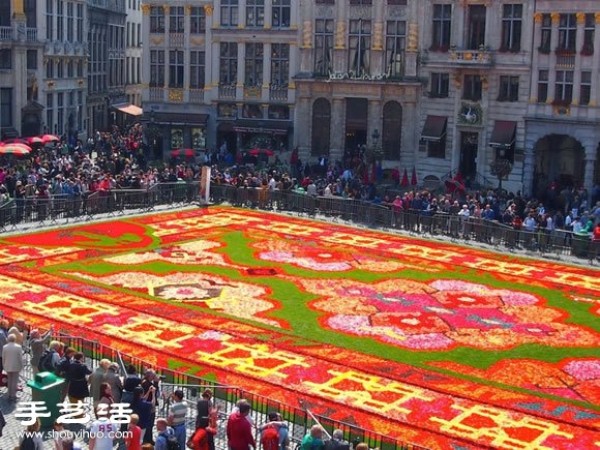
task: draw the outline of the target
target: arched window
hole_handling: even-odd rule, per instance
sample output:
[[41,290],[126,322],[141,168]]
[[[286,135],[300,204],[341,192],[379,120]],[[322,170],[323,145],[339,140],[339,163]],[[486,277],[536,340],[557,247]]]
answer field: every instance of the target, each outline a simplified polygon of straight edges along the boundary
[[384,159],[389,160],[400,160],[401,150],[402,124],[402,107],[397,101],[389,101],[384,105],[383,112],[383,134],[382,143],[384,155]]
[[323,98],[319,98],[313,103],[312,124],[312,132],[311,155],[314,156],[328,156],[330,149],[330,137],[331,115],[331,106],[329,101]]

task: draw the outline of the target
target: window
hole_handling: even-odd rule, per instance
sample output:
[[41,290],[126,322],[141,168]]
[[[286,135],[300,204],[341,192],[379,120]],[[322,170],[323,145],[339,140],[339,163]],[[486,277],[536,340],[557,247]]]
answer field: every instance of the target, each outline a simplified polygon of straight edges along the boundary
[[558,35],[558,51],[573,53],[576,51],[576,30],[577,26],[576,21],[576,14],[560,14]]
[[368,20],[357,19],[359,20],[350,20],[349,39],[349,71],[354,73],[354,76],[358,77],[369,73],[369,63],[371,40],[371,22]]
[[288,86],[289,72],[289,57],[290,53],[289,48],[289,44],[272,44],[271,49],[271,86],[286,87]]
[[388,101],[383,108],[383,115],[382,146],[384,157],[384,159],[397,161],[400,160],[402,136],[402,106],[397,101]]
[[386,73],[389,77],[398,78],[404,76],[404,57],[406,29],[406,21],[387,21],[386,26],[386,41],[385,52]]
[[407,5],[407,0],[387,0],[387,4],[390,5]]
[[179,50],[169,50],[169,87],[174,88],[183,88],[184,74],[184,57],[183,59],[184,52]]
[[12,113],[13,115],[12,100],[12,88],[0,88],[0,127],[4,128],[13,126]]
[[464,78],[463,99],[475,101],[481,100],[482,94],[482,86],[481,77],[478,75],[465,75]]
[[507,102],[514,102],[518,101],[519,89],[519,76],[500,76],[500,81],[498,101]]
[[242,117],[245,118],[258,119],[262,119],[263,117],[263,113],[262,109],[260,105],[252,104],[246,104],[243,106],[242,113]]
[[582,71],[581,74],[580,95],[580,99],[579,104],[585,106],[590,105],[591,93],[591,88],[592,72],[588,71]]
[[372,4],[372,0],[350,0],[350,5],[370,5]]
[[56,20],[57,40],[59,41],[63,41],[64,39],[64,24],[63,20],[64,8],[63,0],[57,0],[57,11]]
[[584,31],[584,39],[583,46],[581,52],[582,55],[592,55],[594,52],[595,25],[595,19],[594,14],[585,14]]
[[264,0],[247,0],[246,5],[246,27],[264,27]]
[[67,64],[67,77],[69,78],[73,78],[74,76],[74,63],[71,59]]
[[64,77],[64,64],[62,59],[59,59],[56,64],[56,76],[59,80],[60,79]]
[[171,6],[169,12],[170,10],[169,19],[169,33],[184,33],[184,6],[176,6],[178,7]]
[[205,82],[205,51],[190,51],[190,88],[199,89],[203,89]]
[[320,75],[328,75],[332,68],[333,53],[334,25],[333,19],[316,19],[315,24],[315,60],[314,73]]
[[330,150],[331,120],[331,104],[326,98],[319,98],[313,103],[312,121],[311,156],[317,156],[328,155]]
[[37,50],[27,50],[27,69],[30,70],[37,70],[38,66],[37,54],[38,56]]
[[[46,0],[46,38],[49,42],[54,40],[54,19],[53,10],[54,0]],[[10,14],[6,16],[10,18]]]
[[521,43],[522,26],[523,6],[522,4],[505,4],[503,7],[502,30],[502,38],[500,51],[516,52],[520,51]]
[[268,108],[268,118],[278,120],[289,120],[290,114],[289,107],[285,105],[270,105]]
[[448,97],[449,93],[449,73],[431,73],[430,84],[430,97],[444,98]]
[[278,28],[286,28],[290,27],[291,21],[291,13],[290,0],[273,0],[272,13],[272,26]]
[[163,87],[165,81],[164,77],[165,61],[165,54],[163,50],[151,50],[150,53],[150,83],[149,83],[151,87]]
[[0,49],[0,70],[3,69],[11,69],[12,67],[12,53],[11,49]]
[[549,70],[540,70],[538,76],[538,92],[537,99],[538,103],[546,103],[548,98]]
[[74,24],[74,5],[72,2],[68,2],[70,3],[67,3],[67,20],[66,29],[67,37],[67,41],[72,42],[73,42],[74,38],[74,33],[75,29]]
[[448,4],[434,4],[433,21],[432,44],[430,49],[434,51],[447,51],[450,45],[451,23],[452,5]]
[[76,38],[77,42],[81,43],[84,41],[83,36],[83,4],[77,4],[76,7]]
[[315,0],[315,3],[318,4],[335,4],[335,0]]
[[245,86],[250,87],[258,87],[262,86],[263,80],[263,60],[264,52],[262,43],[246,43],[245,68]]
[[220,45],[220,65],[219,84],[226,85],[235,86],[237,79],[237,43],[233,42],[222,42]]
[[470,5],[468,8],[469,19],[468,26],[468,49],[477,50],[484,46],[485,46],[485,36],[486,32],[485,28],[486,22],[486,6],[482,5]]
[[53,112],[53,93],[47,93],[46,96],[46,125],[52,129],[52,124],[54,123]]
[[238,0],[221,0],[221,16],[220,20],[221,22],[221,26],[228,27],[236,27],[238,24]]
[[203,7],[196,7],[191,7],[190,18],[190,30],[191,34],[201,34],[205,33],[206,23],[206,19],[205,12]]
[[55,127],[55,132],[62,135],[64,126],[64,93],[61,92],[57,94],[57,121]]
[[54,78],[54,62],[52,59],[48,59],[46,66],[46,77],[47,79],[51,79]]
[[446,141],[446,135],[445,133],[439,141],[427,141],[426,146],[427,144],[427,157],[434,158],[445,159]]
[[164,11],[162,6],[152,6],[150,9],[150,33],[164,33],[165,29],[165,22]]
[[554,103],[560,105],[570,105],[572,102],[573,91],[573,87],[574,71],[556,71],[556,77],[555,90]]
[[77,63],[77,77],[83,77],[84,75],[84,63],[83,59],[79,59]]
[[541,24],[541,36],[540,45],[538,49],[540,53],[546,54],[550,53],[551,47],[552,25],[551,14],[543,14]]

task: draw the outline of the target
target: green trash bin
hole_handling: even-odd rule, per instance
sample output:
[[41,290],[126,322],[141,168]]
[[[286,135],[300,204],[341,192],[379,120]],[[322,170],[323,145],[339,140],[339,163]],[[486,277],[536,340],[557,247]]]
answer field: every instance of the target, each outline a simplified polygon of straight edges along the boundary
[[41,429],[51,429],[55,421],[60,415],[60,408],[59,404],[63,401],[62,395],[63,391],[64,379],[50,372],[41,372],[36,374],[33,380],[28,380],[27,385],[31,388],[32,394],[32,401],[39,401],[44,402],[48,412],[50,412],[50,417],[40,417]]

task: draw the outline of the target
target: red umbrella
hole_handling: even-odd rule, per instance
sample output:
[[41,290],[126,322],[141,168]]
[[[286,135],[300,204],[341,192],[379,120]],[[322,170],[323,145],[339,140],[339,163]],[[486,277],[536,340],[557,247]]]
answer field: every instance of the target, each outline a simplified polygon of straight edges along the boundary
[[32,148],[24,144],[20,144],[16,143],[17,144],[10,144],[0,145],[0,154],[25,155],[29,154]]
[[171,156],[175,158],[179,157],[192,158],[196,156],[196,151],[193,149],[188,149],[190,148],[186,149],[175,149],[171,151]]
[[411,180],[411,185],[413,185],[413,186],[417,185],[417,174],[416,169],[413,165],[413,168]]
[[401,182],[401,187],[407,187],[409,184],[408,176],[407,174],[407,170],[405,167],[403,175]]
[[39,137],[37,137],[33,136],[35,137],[30,137],[26,138],[26,142],[31,145],[36,144],[41,144],[45,142]]
[[40,137],[43,143],[46,143],[60,140],[60,138],[54,135],[50,134],[46,134]]
[[257,156],[260,154],[262,154],[268,156],[273,156],[274,154],[273,150],[267,149],[258,148],[254,148],[249,151],[249,154],[253,156]]

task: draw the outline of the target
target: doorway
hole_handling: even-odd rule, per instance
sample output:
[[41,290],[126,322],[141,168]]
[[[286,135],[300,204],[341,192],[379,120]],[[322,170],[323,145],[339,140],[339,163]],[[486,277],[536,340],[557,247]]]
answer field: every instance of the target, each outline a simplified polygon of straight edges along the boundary
[[479,139],[478,133],[470,132],[461,132],[461,148],[459,170],[466,181],[472,181],[476,180],[477,168],[478,143]]

